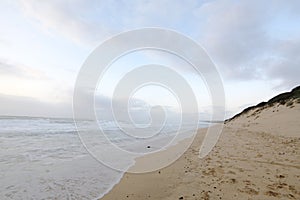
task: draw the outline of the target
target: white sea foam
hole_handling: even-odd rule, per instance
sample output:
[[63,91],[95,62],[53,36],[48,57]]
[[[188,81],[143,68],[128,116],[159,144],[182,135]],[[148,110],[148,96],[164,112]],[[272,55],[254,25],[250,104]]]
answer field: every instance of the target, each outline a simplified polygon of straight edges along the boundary
[[[81,143],[77,134],[75,125],[72,120],[66,119],[32,118],[28,117],[0,117],[0,199],[93,199],[103,195],[115,184],[119,181],[123,174],[106,166],[92,158]],[[110,139],[118,146],[130,151],[146,152],[150,150],[146,148],[150,144],[152,152],[162,147],[169,139],[177,127],[169,123],[158,137],[146,141],[141,139],[137,141],[132,141],[129,136],[122,134],[115,123],[110,121],[101,121],[100,124]],[[96,131],[98,127],[94,127],[90,125],[89,121],[82,121],[78,126],[79,129],[85,131]],[[110,154],[111,158],[118,161],[118,158]],[[202,128],[208,124],[201,124]],[[133,164],[134,160],[128,162]],[[185,130],[188,131],[188,125]],[[183,135],[183,138],[189,135]]]

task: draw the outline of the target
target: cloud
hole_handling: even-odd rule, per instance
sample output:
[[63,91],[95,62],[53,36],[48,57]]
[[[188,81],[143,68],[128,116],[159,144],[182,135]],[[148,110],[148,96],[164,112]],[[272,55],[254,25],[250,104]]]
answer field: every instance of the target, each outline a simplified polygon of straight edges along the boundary
[[[281,42],[272,36],[271,24],[275,24],[274,26],[283,26],[277,23],[278,18],[289,16],[300,20],[298,12],[300,9],[299,1],[294,0],[287,2],[276,0],[272,0],[267,3],[259,1],[233,1],[229,0],[211,1],[199,1],[192,0],[186,1],[171,1],[167,0],[157,1],[111,1],[107,3],[92,0],[88,1],[78,0],[70,2],[53,0],[54,1],[38,1],[30,0],[28,1],[21,1],[21,7],[25,14],[39,23],[44,30],[52,31],[81,44],[96,44],[112,34],[125,30],[148,26],[157,26],[171,28],[192,35],[198,35],[198,40],[207,48],[208,52],[220,68],[222,73],[225,78],[235,80],[246,80],[267,78],[268,79],[276,79],[279,77],[271,77],[281,71],[275,70],[284,64],[276,63],[271,71],[272,66],[275,62],[266,62],[275,55],[280,57],[281,49],[275,48],[279,51],[274,52],[274,46],[277,46],[286,40],[290,40],[291,44],[295,38],[289,38],[289,35],[284,35]],[[285,61],[290,71],[294,71],[298,69],[296,65]],[[293,81],[280,81],[285,85],[292,85]],[[288,26],[294,26],[297,24],[291,24]]]
[[[0,115],[27,116],[36,116],[57,117],[61,117],[72,118],[73,114],[72,107],[72,101],[68,101],[56,103],[52,103],[38,100],[35,98],[24,96],[8,95],[0,93]],[[95,104],[99,119],[104,119],[109,120],[113,119],[112,113],[110,105],[110,99],[106,97],[102,96],[97,96],[95,100],[96,100],[96,104]],[[84,93],[79,97],[81,97],[80,101],[80,109],[77,111],[81,113],[81,118],[85,118],[89,116],[87,110],[89,107],[86,103]],[[125,102],[119,100],[118,103],[119,107],[116,107],[117,113],[124,112],[124,108]],[[139,107],[141,110],[143,109],[142,104]],[[136,109],[138,106],[136,104]]]
[[[284,34],[280,39],[275,37],[276,34],[271,26],[284,26],[284,24],[277,22],[277,16],[287,16],[298,19],[298,27],[299,25],[300,17],[297,13],[300,9],[298,1],[289,1],[289,3],[275,0],[268,3],[263,3],[260,1],[232,1],[225,0],[221,1],[212,1],[204,5],[195,12],[199,19],[205,20],[206,24],[202,27],[199,33],[199,39],[204,45],[213,59],[217,64],[226,80],[244,81],[251,80],[264,79],[270,81],[280,79],[280,83],[286,87],[300,83],[292,76],[299,71],[299,59],[296,59],[292,49],[299,48],[299,38],[291,38],[289,34]],[[297,26],[292,23],[288,26]],[[279,47],[283,45],[286,49]],[[297,30],[300,35],[300,28]],[[281,60],[278,62],[274,60]]]
[[274,79],[278,79],[280,84],[277,87],[281,89],[289,89],[297,85],[299,85],[300,81],[299,82],[300,66],[300,59],[299,55],[300,49],[300,37],[299,40],[292,40],[282,41],[278,42],[276,46],[273,47],[274,55],[277,55],[277,59],[270,60],[268,61],[272,64],[267,65],[268,67],[266,70],[266,74],[267,74]]
[[184,2],[179,0],[145,1],[125,1],[113,0],[108,2],[92,0],[83,0],[67,1],[53,0],[49,1],[27,0],[21,0],[20,5],[21,9],[25,15],[35,22],[36,26],[49,33],[55,33],[83,45],[95,45],[114,34],[127,30],[143,27],[156,26],[168,28],[179,29],[184,24],[194,23],[191,19],[191,12],[194,8],[199,6],[206,1],[189,0]]
[[0,44],[7,47],[11,46],[11,42],[10,41],[6,39],[0,38]]
[[20,78],[31,79],[47,79],[47,77],[45,74],[38,70],[21,64],[17,64],[12,62],[5,59],[0,59],[0,77],[7,76],[11,76]]
[[91,1],[87,2],[82,0],[78,0],[70,2],[68,1],[53,0],[49,1],[23,0],[20,3],[20,5],[22,10],[26,16],[34,20],[39,28],[50,34],[54,33],[58,34],[75,42],[79,44],[93,44],[100,41],[108,35],[110,29],[107,29],[109,21],[102,20],[100,16],[95,15],[101,12],[101,9],[95,1]]
[[71,104],[65,103],[48,103],[36,100],[35,98],[26,97],[22,96],[7,95],[3,94],[0,93],[0,115],[27,116],[34,116],[57,117],[71,117],[72,112],[71,108]]
[[63,81],[58,81],[52,78],[46,73],[38,68],[10,61],[10,60],[0,58],[0,93],[8,95],[12,95],[35,98],[37,100],[48,102],[61,102],[70,101],[72,96],[73,90],[70,86]]
[[[127,27],[134,28],[146,26],[158,26],[166,28],[171,28],[175,29],[180,27],[184,24],[187,25],[193,22],[192,19],[193,17],[191,13],[196,8],[202,5],[206,1],[189,0],[185,1],[175,0],[148,1],[140,1],[136,0],[138,1],[133,1],[127,6],[128,10],[123,11],[123,25]],[[131,15],[128,18],[128,13]]]
[[204,37],[203,42],[216,61],[227,68],[226,72],[230,76],[236,78],[255,77],[255,71],[252,66],[246,66],[256,55],[261,55],[262,46],[266,46],[268,44],[268,40],[262,28],[264,19],[265,17],[260,16],[261,10],[258,6],[246,5],[250,3],[238,3],[237,5],[227,4],[223,1],[221,2],[214,2],[201,8],[199,12],[208,13],[207,18],[208,23],[204,29]]
[[[109,1],[83,0],[65,1],[55,0],[49,1],[21,0],[19,5],[25,17],[39,29],[43,30],[47,34],[58,36],[89,48],[96,45],[113,34],[130,29],[150,26],[170,28],[188,35],[204,46],[210,56],[217,65],[224,79],[225,83],[230,82],[238,83],[250,81],[260,81],[271,82],[275,89],[287,89],[300,84],[298,76],[300,62],[298,54],[300,50],[300,2],[296,0],[285,1],[271,0],[267,2],[257,1],[244,1],[224,0],[214,1],[206,0],[202,1],[192,0],[182,1],[178,0],[146,1]],[[0,75],[7,75],[32,79],[37,78],[42,74],[38,75],[28,67],[0,60]]]

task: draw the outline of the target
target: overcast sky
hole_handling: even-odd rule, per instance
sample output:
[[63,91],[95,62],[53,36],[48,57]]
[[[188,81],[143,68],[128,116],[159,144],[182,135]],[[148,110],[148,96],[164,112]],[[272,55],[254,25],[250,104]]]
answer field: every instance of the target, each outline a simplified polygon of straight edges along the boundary
[[[216,65],[223,80],[226,98],[226,110],[229,117],[246,107],[268,99],[281,92],[290,90],[300,83],[300,0],[268,0],[264,1],[256,0],[241,1],[235,0],[199,0],[121,1],[75,0],[71,1],[55,0],[42,1],[36,0],[1,0],[0,5],[0,115],[21,115],[71,117],[72,98],[75,80],[81,66],[89,54],[103,41],[115,34],[133,29],[145,27],[161,27],[175,30],[190,37],[203,46]],[[200,79],[191,80],[192,87],[200,93],[199,99],[207,99],[203,89],[204,85]],[[145,95],[144,100],[153,105],[157,104],[168,105],[168,101],[164,100],[160,102],[151,95]],[[161,100],[167,94],[154,88],[149,88],[144,94],[156,94],[161,95]],[[204,113],[210,105],[209,100],[203,100],[200,107]],[[110,79],[118,78],[116,70]],[[135,97],[143,98],[143,92]],[[173,105],[174,99],[169,98],[169,102]],[[103,91],[104,96],[108,94]]]

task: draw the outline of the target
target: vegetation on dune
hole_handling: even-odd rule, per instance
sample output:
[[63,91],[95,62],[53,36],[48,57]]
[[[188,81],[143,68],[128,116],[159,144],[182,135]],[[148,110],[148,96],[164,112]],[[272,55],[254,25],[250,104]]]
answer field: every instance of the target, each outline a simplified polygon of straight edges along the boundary
[[228,122],[238,117],[247,113],[252,110],[257,109],[263,110],[262,109],[274,106],[276,104],[284,105],[288,106],[292,106],[294,102],[299,103],[300,103],[300,86],[296,86],[291,92],[286,92],[278,95],[272,98],[268,101],[266,102],[262,102],[254,106],[249,107],[245,109],[240,113],[225,121],[226,122]]

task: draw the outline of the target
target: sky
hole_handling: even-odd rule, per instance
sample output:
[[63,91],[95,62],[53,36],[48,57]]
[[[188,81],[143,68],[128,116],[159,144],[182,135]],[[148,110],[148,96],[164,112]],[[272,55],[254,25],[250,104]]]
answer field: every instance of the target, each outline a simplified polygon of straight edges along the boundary
[[[188,36],[202,46],[215,64],[223,81],[226,100],[226,117],[230,117],[247,107],[269,99],[279,93],[287,91],[300,84],[300,0],[269,0],[265,1],[253,0],[244,1],[232,0],[186,0],[136,1],[56,0],[1,0],[0,5],[0,115],[8,115],[66,117],[72,117],[72,101],[75,81],[81,67],[91,52],[104,41],[116,34],[134,29],[149,27],[157,27],[171,29]],[[209,112],[211,104],[208,91],[202,79],[180,69],[180,61],[176,58],[157,52],[140,52],[119,60],[104,80],[104,88],[98,87],[97,93],[102,99],[98,102],[108,101],[115,84],[127,70],[134,66],[152,62],[174,65],[187,80],[196,94],[199,105],[199,112],[205,113]],[[141,105],[176,107],[178,103],[171,93],[156,86],[148,86],[137,92],[132,96],[136,99],[141,100]],[[119,66],[127,66],[121,70]]]

